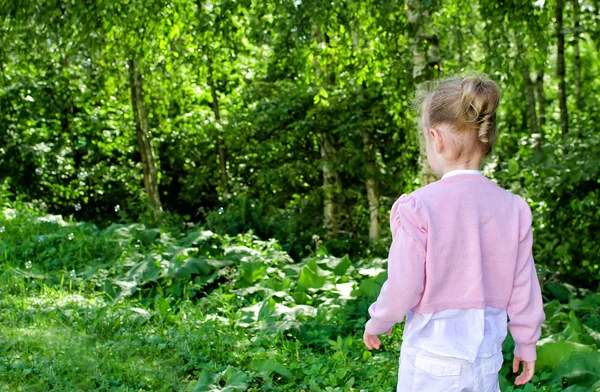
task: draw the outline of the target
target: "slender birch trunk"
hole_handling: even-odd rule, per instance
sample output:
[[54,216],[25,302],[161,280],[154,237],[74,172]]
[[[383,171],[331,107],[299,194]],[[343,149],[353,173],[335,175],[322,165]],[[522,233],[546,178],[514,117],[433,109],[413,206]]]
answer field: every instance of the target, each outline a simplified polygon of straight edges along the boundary
[[538,132],[535,97],[535,88],[531,78],[529,64],[526,58],[526,54],[523,49],[521,38],[518,33],[515,33],[515,40],[519,56],[523,59],[521,63],[521,70],[527,94],[526,93],[528,104],[530,134],[537,134]]
[[[319,147],[321,156],[322,168],[323,184],[324,204],[323,208],[324,220],[329,238],[334,238],[338,236],[340,227],[339,216],[341,209],[338,202],[339,196],[342,192],[341,179],[335,165],[334,159],[336,154],[336,150],[332,138],[330,131],[325,127],[320,132]],[[317,52],[314,55],[313,65],[315,72],[315,87],[326,87],[335,83],[335,76],[333,72],[327,73],[327,70],[321,69],[318,59]],[[311,37],[315,42],[328,44],[328,36],[323,36],[318,26],[313,24]],[[323,75],[326,77],[321,81]]]
[[158,172],[155,158],[152,146],[152,138],[150,132],[147,112],[144,101],[142,76],[136,59],[129,59],[129,78],[132,100],[132,104],[136,125],[136,129],[137,137],[143,168],[144,185],[154,212],[154,216],[158,219],[162,212],[162,207],[159,194],[158,185]]
[[580,29],[580,20],[579,16],[580,8],[579,0],[573,0],[573,6],[574,28],[573,39],[574,61],[573,66],[574,76],[576,108],[579,110],[581,101],[580,70],[580,49],[579,45]]
[[[229,197],[229,178],[227,170],[227,151],[225,143],[221,121],[219,100],[214,77],[214,71],[212,59],[212,54],[209,49],[208,49],[199,44],[198,51],[206,54],[208,60],[206,65],[208,74],[207,79],[211,92],[213,115],[214,113],[216,124],[216,137],[217,153],[219,158],[220,178],[222,194],[226,201]],[[202,18],[202,0],[196,0],[197,11],[197,18],[199,22]],[[203,32],[200,26],[198,28],[198,35],[202,36]]]
[[[434,31],[427,31],[427,26],[431,26],[431,16],[432,8],[435,2],[430,2],[426,3],[419,0],[407,0],[407,14],[409,29],[411,36],[410,40],[413,62],[413,78],[416,85],[425,81],[432,79],[439,74],[440,53],[439,48],[439,41],[437,35]],[[420,151],[419,159],[421,167],[421,176],[422,186],[438,180],[438,176],[432,170],[427,161],[425,142],[423,131],[419,129]]]
[[369,207],[370,221],[369,238],[372,243],[378,240],[380,234],[379,215],[379,202],[378,183],[376,177],[376,173],[377,169],[376,165],[375,146],[370,132],[362,129],[363,142],[366,152],[366,157],[367,161],[366,166],[366,181],[367,195]]
[[[379,212],[379,208],[380,204],[377,177],[376,154],[376,149],[371,132],[363,126],[364,118],[363,119],[364,101],[365,101],[363,92],[366,88],[364,81],[360,86],[357,87],[358,91],[359,104],[360,108],[359,125],[362,136],[365,151],[366,165],[366,170],[365,172],[367,196],[370,220],[369,235],[369,239],[371,243],[376,242],[380,235]],[[357,60],[357,64],[360,60],[360,40],[359,31],[357,28],[353,35],[353,45]]]
[[523,67],[523,72],[522,70],[524,81],[526,86],[529,116],[530,128],[530,132],[533,134],[539,134],[536,111],[535,92],[535,88],[530,75],[529,67]]
[[339,233],[339,225],[338,216],[340,208],[337,203],[337,196],[340,190],[339,188],[341,182],[337,170],[335,169],[333,160],[336,151],[332,141],[331,136],[328,130],[323,130],[320,135],[320,149],[322,161],[323,184],[324,198],[324,218],[328,233],[328,237],[335,238]]
[[226,149],[224,141],[223,132],[221,125],[221,121],[219,105],[219,101],[214,80],[214,73],[212,65],[212,59],[209,57],[207,66],[208,70],[208,81],[211,91],[213,113],[214,113],[217,126],[217,149],[219,158],[221,181],[221,186],[226,200],[229,196],[227,165],[227,158]]
[[544,87],[544,72],[542,69],[537,75],[536,80],[537,92],[537,96],[539,116],[539,122],[540,128],[544,126],[546,122],[545,106]]
[[559,103],[560,109],[561,131],[564,136],[568,133],[568,116],[566,100],[565,66],[564,57],[564,42],[563,19],[563,15],[564,7],[563,0],[556,0],[556,26],[557,48],[557,74],[559,81]]
[[537,149],[541,149],[542,144],[545,137],[545,129],[546,117],[545,110],[544,83],[544,70],[538,72],[536,79],[537,94],[537,98],[539,118],[539,124],[540,140],[537,146]]

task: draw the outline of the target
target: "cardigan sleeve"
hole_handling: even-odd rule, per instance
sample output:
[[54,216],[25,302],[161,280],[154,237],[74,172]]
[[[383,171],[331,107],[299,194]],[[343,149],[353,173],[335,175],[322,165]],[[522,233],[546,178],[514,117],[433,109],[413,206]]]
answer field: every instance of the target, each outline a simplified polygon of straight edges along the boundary
[[540,286],[535,267],[532,251],[533,238],[532,233],[532,220],[530,208],[524,200],[520,198],[521,210],[519,243],[513,287],[507,307],[507,313],[510,320],[508,326],[515,342],[514,354],[525,361],[536,361],[536,344],[541,334],[541,326],[545,318]]
[[390,218],[390,228],[392,232],[392,243],[389,251],[388,262],[388,278],[383,284],[377,300],[368,309],[370,319],[366,325],[366,332],[372,335],[382,334],[391,328],[394,324],[402,321],[408,311],[418,304],[421,298],[424,287],[425,271],[425,262],[427,235],[427,222],[421,203],[413,196],[404,194],[393,205]]

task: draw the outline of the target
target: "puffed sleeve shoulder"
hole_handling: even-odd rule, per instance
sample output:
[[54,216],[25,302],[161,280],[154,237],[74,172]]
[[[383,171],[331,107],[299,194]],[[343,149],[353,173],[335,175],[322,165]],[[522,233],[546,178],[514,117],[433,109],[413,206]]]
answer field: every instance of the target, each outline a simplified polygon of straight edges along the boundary
[[402,227],[406,233],[416,240],[422,239],[427,232],[427,219],[425,211],[422,204],[417,198],[410,194],[403,194],[393,205],[390,216],[390,227],[393,237],[397,236],[398,228]]
[[370,319],[367,323],[366,328],[367,333],[374,335],[384,333],[396,323],[402,321],[408,310],[412,309],[419,303],[424,289],[427,240],[427,218],[426,210],[415,196],[403,194],[394,204],[391,211],[390,224],[393,236],[388,258],[388,277],[382,286],[378,299],[369,308]]
[[525,199],[517,195],[516,195],[518,206],[519,204],[519,240],[520,242],[524,240],[532,226],[532,213],[531,208]]

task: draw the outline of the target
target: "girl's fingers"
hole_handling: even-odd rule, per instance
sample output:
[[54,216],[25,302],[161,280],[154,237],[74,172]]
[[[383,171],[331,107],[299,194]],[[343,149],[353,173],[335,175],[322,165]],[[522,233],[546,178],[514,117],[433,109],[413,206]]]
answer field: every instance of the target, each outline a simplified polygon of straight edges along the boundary
[[516,356],[514,356],[512,369],[513,371],[513,373],[517,373],[519,369],[520,365],[520,357]]
[[380,343],[380,341],[375,335],[373,338],[374,347],[377,349],[379,349],[381,341]]
[[372,348],[379,349],[380,343],[379,339],[377,337],[371,336],[366,338],[365,339],[365,343],[368,349],[371,350]]
[[365,332],[363,338],[365,344],[370,351],[372,348],[379,349],[381,343],[377,336],[375,335],[369,335],[369,334]]
[[371,340],[371,335],[370,335],[365,332],[363,338],[365,344],[370,351],[373,347]]
[[532,380],[533,374],[530,372],[528,372],[524,371],[516,378],[515,383],[515,385],[522,385],[527,383]]
[[532,380],[534,373],[535,366],[535,362],[524,362],[523,371],[517,378],[515,381],[516,386],[517,385],[522,385],[527,383]]

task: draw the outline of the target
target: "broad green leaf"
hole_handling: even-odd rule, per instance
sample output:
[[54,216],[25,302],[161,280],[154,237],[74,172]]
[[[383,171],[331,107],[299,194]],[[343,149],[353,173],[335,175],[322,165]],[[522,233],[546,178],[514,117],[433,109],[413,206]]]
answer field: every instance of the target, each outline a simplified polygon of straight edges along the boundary
[[577,343],[564,340],[560,340],[556,341],[554,337],[549,337],[542,340],[538,343],[537,354],[536,368],[541,370],[545,369],[553,371],[558,365],[562,358],[572,353],[594,351],[591,347]]
[[592,352],[574,352],[569,355],[562,357],[556,369],[553,373],[551,384],[557,384],[562,385],[565,380],[570,385],[578,385],[586,387],[590,387],[594,384],[600,381],[600,352],[594,351]]
[[155,302],[155,306],[158,311],[160,315],[163,320],[168,314],[170,309],[170,305],[168,299],[163,297],[159,297]]
[[293,377],[291,372],[282,364],[276,361],[269,359],[265,360],[255,360],[250,363],[250,367],[260,372],[263,372],[269,375],[274,372],[280,375],[289,379]]
[[219,374],[212,373],[205,370],[204,369],[201,373],[199,378],[192,392],[207,392],[220,391],[218,383],[219,378]]
[[193,275],[209,275],[212,271],[212,267],[208,264],[208,259],[204,258],[190,258],[185,260],[181,266],[175,271],[175,276],[180,277],[185,279],[189,279]]
[[328,276],[330,275],[330,272],[320,269],[317,265],[315,260],[311,260],[311,261],[307,263],[301,271],[297,287],[298,291],[304,291],[310,288],[320,288],[324,286]]
[[244,391],[248,388],[248,384],[249,378],[247,374],[242,371],[236,369],[232,367],[228,367],[222,374],[222,378],[225,382],[225,386],[220,391],[227,392],[240,391]]

